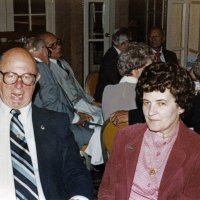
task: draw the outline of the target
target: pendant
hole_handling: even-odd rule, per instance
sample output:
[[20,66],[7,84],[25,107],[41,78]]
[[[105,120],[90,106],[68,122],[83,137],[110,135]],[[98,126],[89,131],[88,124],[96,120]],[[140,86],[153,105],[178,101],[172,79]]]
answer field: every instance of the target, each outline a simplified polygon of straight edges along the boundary
[[152,168],[149,169],[149,174],[150,176],[154,176],[156,173],[156,169]]

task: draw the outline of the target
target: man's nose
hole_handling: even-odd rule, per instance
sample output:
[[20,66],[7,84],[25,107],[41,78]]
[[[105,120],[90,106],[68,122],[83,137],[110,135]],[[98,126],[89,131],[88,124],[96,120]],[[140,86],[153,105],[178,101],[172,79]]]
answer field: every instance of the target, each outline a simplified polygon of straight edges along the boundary
[[23,82],[21,77],[18,77],[18,78],[15,84],[17,88],[22,88],[23,86]]

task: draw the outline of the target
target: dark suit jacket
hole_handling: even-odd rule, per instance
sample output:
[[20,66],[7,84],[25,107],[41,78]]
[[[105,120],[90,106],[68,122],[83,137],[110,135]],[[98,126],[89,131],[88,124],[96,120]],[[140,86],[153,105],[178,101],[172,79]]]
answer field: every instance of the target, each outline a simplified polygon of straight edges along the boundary
[[[158,200],[199,200],[200,198],[200,136],[191,130],[185,127],[185,126],[181,121],[180,125],[178,135],[170,154],[162,177],[158,194]],[[146,124],[142,124],[138,125],[128,126],[120,130],[115,140],[113,150],[106,165],[106,167],[99,191],[99,200],[128,200],[130,195],[133,180],[141,147],[143,136],[147,128]]]
[[198,93],[195,97],[193,102],[193,106],[192,110],[189,114],[184,120],[184,121],[188,127],[193,127],[196,132],[200,134],[200,93]]
[[44,194],[47,200],[66,200],[72,196],[77,195],[82,195],[92,200],[92,195],[93,191],[92,182],[90,175],[88,171],[85,167],[80,156],[79,149],[77,145],[74,140],[73,134],[69,130],[69,120],[65,113],[60,113],[36,107],[33,105],[32,117],[33,119],[33,126],[34,130],[38,161],[39,171],[41,182]]
[[166,62],[168,62],[178,64],[178,62],[176,54],[173,52],[163,48],[163,51],[162,49],[164,57]]
[[94,97],[97,102],[101,102],[104,89],[106,85],[115,84],[119,83],[121,77],[119,73],[117,68],[117,64],[119,56],[115,48],[113,47],[112,47],[108,49],[108,50],[105,54],[102,60],[101,66],[100,67],[98,80]]

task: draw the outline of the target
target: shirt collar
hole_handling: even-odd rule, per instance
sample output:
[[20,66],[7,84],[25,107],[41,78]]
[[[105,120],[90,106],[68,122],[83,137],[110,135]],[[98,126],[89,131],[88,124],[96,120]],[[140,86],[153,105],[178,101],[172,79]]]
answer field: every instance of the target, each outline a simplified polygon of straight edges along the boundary
[[57,59],[50,58],[50,62],[55,63],[53,64],[57,64]]
[[44,62],[42,60],[36,57],[34,57],[35,60],[39,62]]
[[155,142],[158,144],[158,143],[163,144],[164,141],[166,144],[171,142],[173,139],[177,138],[179,130],[180,121],[179,121],[176,126],[173,132],[170,136],[166,136],[166,138],[162,133],[158,132],[157,133],[153,132],[151,132],[148,128],[145,134],[151,135],[151,137],[153,137]]
[[119,55],[121,52],[117,47],[113,46]]
[[[17,110],[20,110],[21,113],[19,117],[21,119],[25,122],[27,118],[27,116],[31,114],[32,110],[31,107],[32,103],[30,103],[24,107],[20,109]],[[11,116],[12,114],[10,112],[12,108],[11,108],[7,105],[0,99],[0,112],[6,114],[10,113]]]
[[[153,53],[156,53],[157,51],[155,49],[151,48]],[[162,46],[160,49],[160,53],[162,53]]]
[[120,81],[120,83],[125,82],[131,83],[135,83],[135,85],[138,81],[139,80],[135,77],[131,76],[123,76]]

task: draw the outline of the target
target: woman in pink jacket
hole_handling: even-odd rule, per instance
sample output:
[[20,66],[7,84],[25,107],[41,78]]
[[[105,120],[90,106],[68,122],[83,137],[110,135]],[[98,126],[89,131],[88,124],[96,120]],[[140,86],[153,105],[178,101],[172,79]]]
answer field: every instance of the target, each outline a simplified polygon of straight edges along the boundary
[[142,101],[144,115],[146,122],[145,124],[138,124],[126,127],[120,130],[115,140],[113,150],[106,165],[105,171],[99,191],[99,200],[184,200],[200,200],[200,136],[195,132],[185,126],[181,119],[190,109],[192,105],[192,100],[194,96],[194,83],[186,70],[174,64],[158,62],[146,67],[138,81],[136,89],[138,95]]

